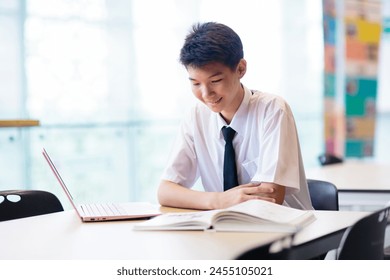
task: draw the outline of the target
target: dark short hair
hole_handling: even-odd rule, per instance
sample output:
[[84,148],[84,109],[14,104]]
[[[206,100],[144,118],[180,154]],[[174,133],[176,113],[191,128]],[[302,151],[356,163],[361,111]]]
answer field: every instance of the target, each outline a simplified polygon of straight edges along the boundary
[[193,67],[200,67],[213,62],[218,62],[223,64],[234,70],[235,68],[243,57],[243,46],[240,38],[237,33],[227,26],[219,23],[211,22],[199,23],[193,25],[190,33],[186,36],[184,44],[180,52],[180,62],[186,67],[190,66]]

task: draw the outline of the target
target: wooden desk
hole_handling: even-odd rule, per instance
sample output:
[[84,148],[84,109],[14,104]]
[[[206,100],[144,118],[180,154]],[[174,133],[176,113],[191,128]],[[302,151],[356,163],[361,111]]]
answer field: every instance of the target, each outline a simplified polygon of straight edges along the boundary
[[40,124],[41,123],[37,120],[23,119],[19,119],[21,120],[0,120],[0,127],[24,127],[39,126]]
[[390,164],[372,162],[368,161],[351,160],[343,163],[335,164],[313,168],[305,170],[307,178],[329,181],[335,184],[339,192],[339,196],[340,208],[345,210],[349,209],[358,210],[375,210],[390,202]]
[[[184,231],[133,231],[133,225],[140,221],[133,221],[82,223],[73,210],[16,220],[0,222],[0,239],[2,243],[0,254],[0,259],[61,259],[85,259],[150,260],[233,259],[243,252],[252,248],[269,243],[283,236],[283,233],[251,233]],[[298,258],[309,258],[321,254],[338,247],[341,236],[345,229],[367,213],[361,212],[346,212],[314,211],[318,219],[297,234],[294,243],[296,247],[297,253],[303,253]]]

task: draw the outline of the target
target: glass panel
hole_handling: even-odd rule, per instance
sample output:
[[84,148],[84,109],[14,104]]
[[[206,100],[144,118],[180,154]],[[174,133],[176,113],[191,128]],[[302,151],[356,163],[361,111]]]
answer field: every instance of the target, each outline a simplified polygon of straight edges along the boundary
[[22,189],[29,188],[27,174],[28,170],[26,167],[26,150],[25,139],[27,136],[27,131],[23,129],[15,128],[0,128],[0,190],[13,189]]
[[[197,21],[215,20],[228,24],[239,33],[243,41],[249,69],[242,82],[249,87],[285,96],[295,114],[305,166],[317,164],[317,157],[322,151],[322,81],[323,55],[321,1],[304,0],[290,1],[244,0],[238,1],[210,0],[132,0],[105,1],[101,0],[27,0],[27,19],[18,5],[25,2],[7,0],[0,3],[0,118],[21,117],[26,111],[30,116],[41,120],[42,128],[27,129],[24,137],[19,130],[1,130],[0,141],[2,183],[47,188],[62,195],[41,154],[41,150],[44,145],[60,164],[65,179],[75,197],[80,201],[89,200],[155,200],[158,183],[175,136],[178,123],[196,100],[191,93],[186,71],[178,62],[179,51],[191,24]],[[21,26],[25,26],[25,38],[21,34]],[[385,146],[379,142],[378,152]],[[387,130],[380,123],[378,129]],[[26,61],[25,73],[21,72]],[[377,137],[387,138],[379,133]]]
[[390,162],[390,151],[389,147],[390,139],[390,114],[388,113],[380,113],[377,115],[376,130],[376,136],[374,146],[374,154],[375,160],[377,160],[380,162]]
[[27,1],[27,5],[29,13],[41,17],[52,17],[53,19],[57,19],[61,18],[63,19],[75,17],[84,19],[85,20],[101,20],[106,18],[105,0],[49,0],[51,1],[43,0],[31,0]]
[[166,124],[140,123],[135,125],[118,125],[114,127],[65,127],[39,128],[32,131],[31,136],[32,143],[31,154],[32,185],[49,190],[57,194],[62,201],[67,201],[59,185],[41,153],[43,146],[48,151],[73,196],[78,202],[105,201],[133,201],[140,200],[156,202],[156,192],[161,172],[161,168],[166,162],[177,127],[177,124]]
[[125,127],[51,127],[44,129],[38,129],[33,132],[31,137],[32,141],[31,156],[32,181],[34,186],[40,186],[54,192],[65,199],[60,201],[67,201],[59,185],[46,162],[42,154],[42,148],[45,147],[59,171],[65,183],[68,187],[73,196],[78,202],[93,201],[129,201],[134,199],[133,194],[134,188],[129,187],[129,179],[131,175],[129,168],[129,146],[127,140],[129,132]]
[[22,54],[21,47],[20,23],[16,17],[7,16],[3,16],[0,14],[0,72],[0,119],[5,118],[20,118],[23,112],[20,105],[22,101],[22,92],[21,92],[23,81],[21,67]]
[[174,139],[178,130],[178,124],[172,123],[163,123],[161,124],[154,124],[137,127],[136,140],[137,142],[135,146],[138,147],[136,153],[136,159],[137,157],[135,168],[137,170],[137,174],[136,174],[138,181],[136,185],[138,190],[137,196],[142,199],[157,201],[157,188],[164,168],[169,156],[170,151],[173,145]]
[[[316,118],[322,115],[322,94],[323,60],[322,25],[321,21],[322,17],[320,1],[312,1],[300,0],[294,1],[294,5],[289,5],[287,0],[284,0],[285,5],[282,5],[283,15],[283,24],[281,32],[282,38],[280,45],[282,46],[281,57],[281,81],[281,95],[285,97],[289,103],[294,113],[302,118]],[[302,14],[299,18],[296,14]]]
[[0,3],[0,14],[2,13],[13,12],[18,10],[19,6],[20,0],[1,0]]
[[[390,69],[390,33],[383,36],[380,45],[380,59],[378,67],[379,74],[378,85],[378,95],[377,106],[379,112],[390,112],[390,81],[389,77]],[[389,24],[390,22],[390,10],[389,12]],[[390,0],[389,2],[389,8],[390,6]]]
[[102,122],[122,120],[127,120],[131,114],[131,107],[137,104],[131,99],[134,81],[131,43],[130,10],[128,12],[128,20],[119,20],[116,15],[123,17],[123,11],[116,14],[114,7],[119,10],[121,6],[111,6],[107,10],[104,1],[62,1],[56,0],[47,5],[45,1],[29,1],[29,16],[26,21],[26,46],[28,53],[26,60],[26,66],[29,89],[28,107],[31,114],[40,119],[44,123],[73,123]]

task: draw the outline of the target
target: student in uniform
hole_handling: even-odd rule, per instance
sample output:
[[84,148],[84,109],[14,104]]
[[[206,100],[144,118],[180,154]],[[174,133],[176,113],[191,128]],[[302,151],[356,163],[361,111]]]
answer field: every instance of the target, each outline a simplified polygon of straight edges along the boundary
[[[242,43],[239,36],[228,26],[213,22],[195,24],[186,38],[180,53],[180,61],[186,69],[193,94],[200,102],[196,104],[182,124],[180,131],[158,189],[158,198],[161,205],[174,207],[198,209],[216,209],[225,208],[252,199],[260,199],[300,209],[312,209],[302,159],[294,117],[288,104],[279,96],[247,88],[240,82],[247,70],[247,63],[244,57]],[[224,131],[232,128],[234,136],[233,141],[234,155],[237,173],[235,182],[228,186],[224,186],[228,179],[224,178],[224,162],[225,144]],[[200,177],[204,192],[191,189]]]

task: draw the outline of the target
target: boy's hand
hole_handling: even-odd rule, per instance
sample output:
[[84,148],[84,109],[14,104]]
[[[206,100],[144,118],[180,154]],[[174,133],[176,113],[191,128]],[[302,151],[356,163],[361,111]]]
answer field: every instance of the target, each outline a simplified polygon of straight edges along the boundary
[[282,204],[284,200],[285,191],[285,187],[272,183],[261,182],[263,183],[251,183],[237,186],[224,192],[219,194],[217,205],[217,208],[224,208],[252,199],[260,199],[276,203]]

